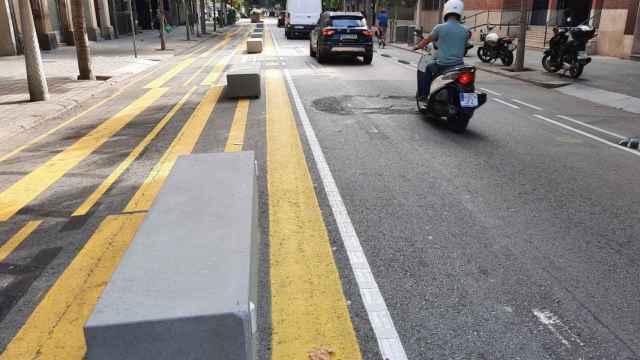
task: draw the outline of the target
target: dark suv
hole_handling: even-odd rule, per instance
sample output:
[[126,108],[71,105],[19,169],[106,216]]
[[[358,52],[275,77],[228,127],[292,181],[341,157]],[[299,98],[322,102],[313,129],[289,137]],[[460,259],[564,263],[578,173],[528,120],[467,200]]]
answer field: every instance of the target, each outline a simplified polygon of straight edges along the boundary
[[324,12],[320,17],[317,25],[311,33],[310,42],[310,55],[317,58],[318,62],[323,63],[330,57],[341,55],[345,55],[355,57],[362,56],[365,64],[371,64],[373,57],[373,34],[367,27],[366,20],[361,13],[351,12]]

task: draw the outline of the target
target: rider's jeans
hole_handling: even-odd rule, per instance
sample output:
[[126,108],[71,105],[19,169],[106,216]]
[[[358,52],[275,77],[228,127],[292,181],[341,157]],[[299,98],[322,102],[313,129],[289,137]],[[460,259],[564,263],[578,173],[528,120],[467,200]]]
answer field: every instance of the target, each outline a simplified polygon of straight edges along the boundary
[[430,92],[430,88],[434,77],[438,74],[453,66],[438,65],[436,62],[432,62],[427,65],[425,72],[419,71],[417,76],[418,86],[418,96],[422,98],[427,98]]

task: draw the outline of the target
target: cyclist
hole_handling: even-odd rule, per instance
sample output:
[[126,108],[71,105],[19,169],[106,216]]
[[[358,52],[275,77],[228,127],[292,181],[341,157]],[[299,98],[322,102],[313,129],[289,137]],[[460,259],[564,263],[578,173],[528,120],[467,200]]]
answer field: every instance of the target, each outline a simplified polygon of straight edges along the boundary
[[378,32],[379,46],[383,48],[386,44],[385,43],[386,31],[388,27],[388,23],[389,17],[387,12],[386,9],[382,8],[379,12],[377,17],[378,27]]
[[460,22],[464,8],[464,3],[460,0],[449,0],[444,4],[443,13],[445,22],[434,27],[430,35],[417,44],[413,50],[424,49],[429,43],[434,42],[438,49],[438,54],[437,59],[428,64],[424,59],[421,59],[418,69],[418,88],[419,98],[426,100],[429,94],[432,81],[435,75],[451,67],[463,64],[464,60],[465,46],[469,38],[469,32]]

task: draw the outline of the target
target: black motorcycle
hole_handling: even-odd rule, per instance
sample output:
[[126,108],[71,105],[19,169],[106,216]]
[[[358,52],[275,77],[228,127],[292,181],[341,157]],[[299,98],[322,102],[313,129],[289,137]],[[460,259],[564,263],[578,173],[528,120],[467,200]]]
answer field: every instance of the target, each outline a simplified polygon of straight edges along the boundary
[[[483,44],[478,48],[477,53],[479,59],[485,63],[494,62],[499,58],[504,66],[511,66],[514,60],[513,52],[516,48],[511,37],[502,37],[494,32],[488,33],[481,31],[480,37]],[[489,31],[493,29],[489,27]]]
[[576,27],[557,27],[553,29],[554,35],[550,40],[549,44],[549,48],[544,51],[544,55],[542,59],[542,65],[546,71],[554,73],[563,70],[564,73],[569,73],[570,78],[578,78],[583,72],[585,66],[591,62],[591,58],[586,55],[586,45],[588,41],[596,36],[596,30],[588,25],[580,25]]

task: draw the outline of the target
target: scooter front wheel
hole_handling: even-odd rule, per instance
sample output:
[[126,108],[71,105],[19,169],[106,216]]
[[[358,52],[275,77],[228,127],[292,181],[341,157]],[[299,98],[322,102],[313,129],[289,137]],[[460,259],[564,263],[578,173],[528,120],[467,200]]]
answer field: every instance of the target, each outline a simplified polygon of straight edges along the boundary
[[551,73],[554,73],[560,70],[560,66],[554,63],[551,57],[551,55],[547,54],[543,56],[542,61],[543,68],[547,71]]
[[477,51],[477,55],[480,60],[484,63],[486,63],[490,62],[491,59],[487,56],[487,50],[483,47],[479,47]]

